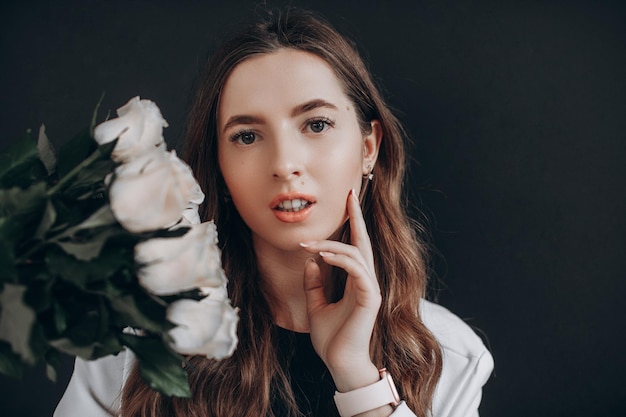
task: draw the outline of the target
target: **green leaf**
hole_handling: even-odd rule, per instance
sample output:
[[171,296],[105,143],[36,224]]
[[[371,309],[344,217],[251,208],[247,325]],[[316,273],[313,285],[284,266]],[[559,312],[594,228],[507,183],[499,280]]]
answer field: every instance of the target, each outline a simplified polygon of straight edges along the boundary
[[92,137],[90,133],[89,129],[85,129],[68,141],[60,150],[59,149],[57,170],[60,178],[61,178],[71,171],[97,149],[98,145]]
[[90,147],[88,154],[78,161],[73,161],[74,165],[66,167],[69,171],[60,173],[59,181],[52,187],[47,192],[51,196],[69,188],[69,196],[75,198],[78,194],[82,199],[87,198],[101,192],[104,186],[104,180],[106,175],[113,170],[116,164],[109,158],[117,140],[112,142],[95,148]]
[[113,309],[121,314],[122,321],[119,325],[139,328],[156,333],[160,333],[170,329],[174,326],[166,321],[166,307],[160,304],[148,296],[142,297],[138,295],[141,293],[132,293],[122,294],[110,298],[110,302]]
[[54,149],[45,132],[45,127],[43,124],[40,126],[37,145],[38,153],[40,159],[45,167],[48,174],[49,175],[53,174],[56,170],[56,155]]
[[82,241],[56,241],[54,242],[67,253],[74,256],[79,260],[85,261],[89,261],[97,257],[98,257],[108,238],[118,235],[120,232],[114,229],[103,229],[103,230],[90,239]]
[[79,356],[86,359],[91,359],[99,343],[99,337],[103,332],[101,326],[101,320],[96,310],[86,311],[82,318],[77,322],[68,327],[61,338],[49,341],[50,345],[68,354]]
[[54,349],[48,349],[45,355],[46,367],[46,374],[49,380],[56,383],[58,372],[61,366],[61,359],[60,355],[58,351]]
[[31,335],[35,322],[36,316],[34,310],[24,302],[24,294],[26,291],[26,286],[5,283],[2,293],[0,293],[0,339],[9,343],[13,351],[19,355],[25,363],[34,364],[37,358],[31,344]]
[[40,314],[41,327],[45,329],[50,345],[63,352],[90,360],[106,355],[118,352],[123,348],[117,337],[122,331],[122,327],[112,325],[111,310],[107,302],[103,297],[87,293],[71,285],[59,282],[54,291],[54,302],[52,308]]
[[93,344],[89,344],[82,346],[76,345],[74,341],[69,338],[59,338],[61,339],[52,340],[48,343],[52,346],[60,351],[70,355],[77,356],[89,360],[94,352],[95,347]]
[[18,355],[13,352],[10,344],[4,341],[0,341],[0,373],[15,378],[22,379],[25,366]]
[[93,136],[93,132],[97,122],[97,114],[100,107],[105,96],[105,92],[103,91],[95,107],[93,112],[89,130],[91,135]]
[[78,200],[70,198],[61,198],[64,196],[56,196],[51,199],[56,215],[55,223],[50,228],[48,233],[52,238],[71,237],[75,231],[69,229],[78,225],[85,221],[106,204],[106,199],[96,199]]
[[117,353],[124,348],[117,337],[122,331],[122,327],[111,326],[111,310],[104,298],[83,292],[72,286],[66,285],[58,289],[53,307],[49,312],[41,314],[42,327],[46,328],[49,345],[62,352],[89,360],[93,360],[103,356]]
[[2,282],[11,282],[16,283],[18,278],[14,263],[15,262],[12,249],[7,241],[1,238],[0,243],[0,291],[2,288]]
[[111,159],[111,156],[114,149],[119,139],[116,139],[112,141],[99,146],[98,150],[102,156],[101,160]]
[[128,346],[135,354],[139,360],[140,368],[140,372],[145,382],[153,389],[166,395],[189,398],[191,394],[189,387],[187,373],[183,367],[184,358],[167,347],[162,340],[157,337],[142,337],[124,333],[121,337],[124,344]]
[[51,227],[55,222],[57,217],[57,213],[51,201],[47,200],[45,209],[42,217],[38,227],[34,235],[35,238],[43,240],[45,235]]
[[60,334],[64,333],[67,330],[69,317],[65,309],[63,309],[61,305],[57,303],[53,303],[53,312],[54,324],[56,332]]
[[191,228],[187,226],[181,226],[172,230],[164,229],[159,229],[155,231],[144,233],[145,238],[171,238],[180,237],[186,234]]
[[58,368],[50,364],[46,364],[46,375],[49,380],[53,382],[57,382],[58,372]]
[[132,247],[117,245],[113,242],[112,244],[106,246],[99,256],[87,262],[79,260],[60,249],[53,246],[48,249],[43,257],[50,274],[72,284],[81,289],[87,291],[99,291],[101,287],[100,283],[108,279],[122,269],[132,269],[134,265],[134,257]]
[[14,187],[18,187],[25,188],[34,182],[43,180],[47,178],[47,173],[43,164],[39,158],[37,147],[33,139],[28,134],[4,152],[0,154],[0,186],[5,188]]
[[15,187],[7,189],[0,189],[0,239],[10,242],[23,242],[23,240],[32,237],[38,226],[46,205],[46,186],[44,182],[39,182],[25,189]]
[[118,340],[116,336],[112,333],[108,333],[97,341],[83,346],[78,344],[70,338],[66,337],[50,341],[50,345],[62,352],[71,355],[80,357],[86,360],[94,360],[109,355],[118,353],[123,349],[123,345]]
[[105,356],[119,353],[123,348],[123,346],[118,339],[117,335],[112,332],[109,332],[101,337],[95,347],[89,360],[94,360]]
[[[67,253],[72,255],[80,260],[89,261],[99,256],[108,239],[112,237],[127,233],[117,222],[109,206],[104,205],[82,222],[75,226],[69,228],[54,238],[54,243],[58,245]],[[105,227],[117,225],[119,227]]]
[[36,321],[33,326],[31,331],[30,340],[30,345],[35,356],[38,360],[44,357],[46,353],[50,348],[49,343],[44,334],[44,330],[40,324],[40,323]]
[[48,310],[52,305],[53,296],[52,295],[52,288],[54,284],[54,280],[50,276],[44,269],[35,279],[31,279],[28,284],[27,289],[24,295],[24,302],[34,309],[34,311],[38,313]]
[[82,230],[97,228],[105,226],[110,226],[116,224],[117,222],[109,205],[104,205],[92,214],[84,221],[68,230],[68,234],[74,234],[79,231]]
[[113,171],[116,165],[114,161],[107,159],[108,160],[97,161],[79,171],[71,185],[65,189],[65,193],[69,196],[75,196],[80,199],[82,199],[90,197],[97,193],[101,193],[104,189],[104,180],[107,175]]
[[30,214],[36,212],[38,216],[46,198],[45,193],[46,185],[42,181],[24,189],[19,187],[5,188],[0,188],[0,217],[18,217]]
[[92,361],[109,355],[113,355],[119,353],[123,349],[123,345],[120,344],[116,337],[111,335],[106,339],[94,344],[90,356],[80,356],[84,359]]

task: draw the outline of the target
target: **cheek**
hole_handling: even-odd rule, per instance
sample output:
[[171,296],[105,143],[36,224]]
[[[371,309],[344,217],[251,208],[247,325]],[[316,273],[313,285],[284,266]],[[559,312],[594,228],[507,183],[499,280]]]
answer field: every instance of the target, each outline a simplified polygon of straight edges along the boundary
[[239,158],[234,158],[228,155],[220,155],[219,160],[219,167],[233,202],[239,211],[247,206],[245,202],[255,198],[254,193],[259,187],[255,186],[255,182],[259,177],[259,171],[258,166],[251,161],[246,161]]
[[235,174],[241,171],[242,167],[238,164],[236,160],[220,152],[218,160],[219,168],[226,185],[230,193],[236,192],[236,189],[239,188],[237,183],[241,176]]
[[322,158],[320,158],[323,171],[329,176],[335,179],[338,183],[345,184],[360,184],[360,180],[362,176],[362,150],[353,146],[342,149],[338,149],[327,154]]

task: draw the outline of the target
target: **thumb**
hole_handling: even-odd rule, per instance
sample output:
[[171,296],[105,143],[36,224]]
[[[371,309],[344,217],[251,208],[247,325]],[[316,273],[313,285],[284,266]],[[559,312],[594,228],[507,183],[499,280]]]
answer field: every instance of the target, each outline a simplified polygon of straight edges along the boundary
[[327,305],[327,301],[325,297],[323,284],[321,279],[320,268],[313,258],[308,258],[305,264],[303,284],[304,288],[307,307],[307,312],[309,315],[314,312]]

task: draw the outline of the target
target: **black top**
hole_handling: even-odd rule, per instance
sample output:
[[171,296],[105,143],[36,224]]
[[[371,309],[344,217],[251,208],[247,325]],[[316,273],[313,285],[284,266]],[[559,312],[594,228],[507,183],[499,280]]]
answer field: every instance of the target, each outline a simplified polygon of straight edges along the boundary
[[[310,417],[323,417],[338,416],[333,397],[336,388],[328,369],[314,350],[309,333],[298,333],[277,327],[278,343],[278,355],[282,363],[283,368],[291,378],[291,384],[296,400],[303,415]],[[287,416],[284,405],[274,402],[273,407],[274,414],[280,417]]]

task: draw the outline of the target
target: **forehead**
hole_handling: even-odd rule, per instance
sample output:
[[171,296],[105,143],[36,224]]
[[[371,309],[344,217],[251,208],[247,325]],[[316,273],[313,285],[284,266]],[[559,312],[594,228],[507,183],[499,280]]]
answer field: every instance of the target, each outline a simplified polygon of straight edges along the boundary
[[322,99],[332,102],[337,105],[349,105],[349,100],[344,91],[343,85],[333,70],[322,58],[310,53],[293,49],[282,49],[276,52],[261,55],[246,59],[235,67],[227,79],[222,91],[219,106],[220,122],[232,112],[245,112],[271,109],[275,110],[291,108],[313,99]]

